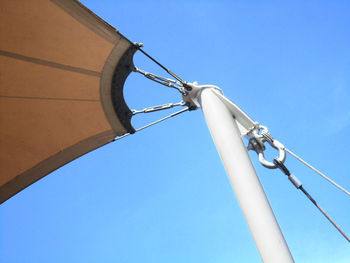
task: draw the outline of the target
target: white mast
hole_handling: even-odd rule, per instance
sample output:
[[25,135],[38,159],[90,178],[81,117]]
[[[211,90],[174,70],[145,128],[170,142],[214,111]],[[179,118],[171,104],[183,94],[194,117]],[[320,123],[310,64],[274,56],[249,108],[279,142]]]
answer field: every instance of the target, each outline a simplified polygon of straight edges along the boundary
[[[241,116],[232,116],[232,110],[227,105],[228,100],[221,95],[218,96],[217,87],[209,85],[205,86],[199,86],[195,84],[190,84],[189,93],[184,98],[184,100],[201,107],[209,129],[233,188],[251,232],[263,262],[268,263],[288,263],[294,261],[265,194],[241,137],[242,122],[237,124],[235,117],[240,118],[245,113],[236,114]],[[221,99],[226,99],[226,102]]]
[[[346,190],[338,185],[291,152],[269,134],[267,128],[255,122],[235,104],[224,96],[219,88],[213,85],[204,85],[200,86],[196,83],[186,83],[146,53],[144,54],[149,57],[177,80],[168,79],[136,68],[133,70],[152,80],[165,86],[177,89],[182,95],[184,101],[177,103],[172,103],[146,108],[142,110],[133,110],[131,114],[146,113],[167,109],[177,106],[188,106],[186,108],[136,130],[136,132],[188,110],[193,110],[201,107],[211,134],[227,173],[262,259],[265,263],[280,262],[294,262],[291,254],[261,185],[243,142],[240,136],[247,136],[249,140],[248,149],[254,150],[258,155],[259,161],[264,167],[272,169],[279,168],[284,173],[297,189],[301,190],[320,211],[350,243],[349,238],[316,202],[303,187],[301,183],[284,165],[287,151],[339,188],[348,194]],[[279,152],[279,157],[273,159],[273,163],[266,160],[264,156],[265,147],[264,142],[268,143]],[[117,138],[122,138],[130,134],[126,134]]]

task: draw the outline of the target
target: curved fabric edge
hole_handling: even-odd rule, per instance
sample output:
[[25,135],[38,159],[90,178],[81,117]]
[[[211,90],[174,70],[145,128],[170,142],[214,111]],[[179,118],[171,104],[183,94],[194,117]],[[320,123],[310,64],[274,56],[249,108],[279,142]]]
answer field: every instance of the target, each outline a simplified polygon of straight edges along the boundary
[[[57,10],[64,11],[65,17],[73,25],[80,24],[85,26],[93,32],[92,36],[97,36],[101,41],[95,45],[100,48],[102,39],[106,40],[104,52],[100,52],[100,56],[95,56],[99,59],[103,60],[95,71],[91,71],[95,77],[99,77],[94,84],[96,91],[94,99],[98,108],[97,121],[91,117],[91,119],[86,116],[82,119],[91,121],[87,123],[87,127],[95,127],[84,133],[77,132],[75,142],[68,141],[61,148],[59,143],[53,147],[54,151],[50,151],[41,158],[15,173],[0,186],[0,204],[35,182],[44,177],[53,171],[81,156],[112,141],[116,136],[124,134],[128,132],[133,133],[134,131],[130,121],[131,117],[131,112],[124,100],[123,93],[123,87],[126,79],[134,66],[132,60],[137,48],[132,42],[122,35],[113,27],[108,24],[76,0],[46,0],[42,3],[50,3],[45,8],[52,8],[52,3],[56,5]],[[60,69],[67,69],[66,65],[70,65],[69,63],[61,64],[51,58],[46,65],[53,66]],[[35,56],[30,62],[48,62],[45,60],[40,60]],[[51,12],[42,12],[42,14],[52,16]],[[81,68],[70,67],[71,72]],[[62,121],[62,126],[67,127],[67,122]],[[84,44],[83,37],[80,43]],[[42,39],[46,39],[44,34]],[[63,12],[60,13],[63,18]],[[82,73],[81,70],[76,73]],[[59,19],[56,23],[60,23]]]
[[44,177],[51,172],[81,156],[112,141],[115,136],[115,131],[109,130],[93,136],[79,142],[71,147],[67,148],[39,163],[30,169],[22,173],[17,176],[12,180],[0,187],[0,203],[4,202],[22,190]]
[[132,72],[133,66],[133,56],[137,50],[137,46],[129,43],[122,40],[115,46],[107,60],[102,72],[100,85],[101,87],[101,101],[107,118],[114,131],[119,135],[124,134],[124,131],[120,130],[120,126],[122,126],[130,133],[136,132],[131,123],[132,112],[127,105],[124,99],[123,90],[124,84],[128,76]]
[[77,0],[49,0],[64,10],[80,22],[110,42],[114,44],[120,35],[127,40],[127,38],[120,34],[118,30],[114,27],[105,21]]

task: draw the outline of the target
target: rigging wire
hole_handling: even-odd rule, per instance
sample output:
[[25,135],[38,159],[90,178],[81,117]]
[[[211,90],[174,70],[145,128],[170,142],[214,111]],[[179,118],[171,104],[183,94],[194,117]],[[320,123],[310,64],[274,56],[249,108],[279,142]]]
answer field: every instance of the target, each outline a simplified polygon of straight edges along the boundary
[[[262,154],[262,159],[260,156],[259,159],[260,163],[266,167],[271,169],[278,168],[287,176],[290,181],[296,188],[301,190],[306,197],[311,201],[336,229],[340,232],[347,241],[350,242],[350,239],[335,222],[325,211],[323,208],[318,205],[318,204],[305,189],[302,184],[296,176],[290,173],[288,169],[284,164],[284,160],[280,160],[280,158],[275,158],[273,162],[273,166],[268,166],[264,165],[264,161],[267,162]],[[287,149],[281,144],[273,146],[273,143],[277,141],[269,134],[267,128],[265,127],[260,136],[258,133],[253,134],[249,141],[248,149],[256,151],[259,154],[265,150],[265,146],[263,146],[265,141],[269,142],[270,145],[277,149],[281,150],[286,151],[303,163],[326,179],[334,185],[348,194],[346,190],[338,185],[316,169],[307,163],[299,157],[289,150]]]
[[[140,131],[151,126],[161,122],[165,120],[178,115],[189,110],[189,108],[186,108],[171,114],[161,119],[146,125],[140,128],[136,129],[135,133]],[[113,141],[116,141],[126,137],[130,135],[132,133],[127,133],[114,139]]]
[[328,220],[343,236],[350,244],[350,239],[343,231],[335,222],[336,221],[332,220],[330,216],[326,213],[324,209],[318,205],[318,204],[311,196],[303,187],[301,182],[292,174],[290,172],[285,165],[281,161],[276,158],[275,157],[274,162],[274,163],[284,174],[288,176],[288,178],[293,184],[296,188],[301,190],[308,198],[319,210]]
[[[177,89],[183,96],[184,92],[183,88],[188,84],[179,77],[164,66],[154,58],[142,49],[143,45],[142,43],[136,44],[135,42],[135,46],[137,46],[138,50],[142,52],[146,56],[168,73],[170,75],[176,79],[177,81],[159,76],[142,70],[134,66],[133,71],[139,73],[143,75],[147,78],[165,86]],[[142,110],[132,110],[132,116],[140,113],[147,113],[172,108],[178,106],[185,106],[185,102],[183,101],[177,103],[170,103],[146,108]],[[135,133],[161,122],[165,120],[178,115],[191,109],[187,107],[187,108],[171,114],[161,119],[146,125],[140,128],[136,129],[134,133]],[[123,135],[115,138],[114,137],[113,141],[117,141],[130,135],[132,133],[127,133]]]
[[[140,48],[144,45],[142,44],[138,44],[138,49],[145,55],[164,70],[170,75],[180,82],[182,85],[172,80],[163,78],[159,76],[140,70],[135,67],[134,71],[142,74],[146,77],[150,79],[163,85],[177,89],[183,94],[182,86],[186,88],[187,84],[179,77],[172,72],[151,56]],[[274,164],[284,173],[288,176],[288,178],[293,184],[296,188],[301,190],[304,194],[319,210],[328,220],[343,236],[350,244],[350,239],[335,222],[330,217],[325,211],[311,196],[303,187],[301,182],[293,175],[289,171],[283,163],[278,158],[274,158]],[[350,193],[342,187],[337,184],[325,175],[309,164],[301,158],[288,149],[283,146],[283,150],[287,151],[291,155],[317,173],[325,179],[344,192],[350,196]],[[175,116],[189,110],[189,108],[186,108],[163,118],[159,120],[144,126],[136,130],[137,132],[156,124],[167,119]],[[133,111],[133,114],[150,112],[164,109],[172,107],[178,105],[174,104],[170,104],[168,105],[162,105],[151,108],[150,107],[150,111]],[[114,139],[114,141],[124,138],[131,134],[129,133]]]
[[[280,144],[280,149],[287,152],[295,158],[321,176],[336,187],[341,190],[348,195],[350,195],[350,192],[345,189],[341,186],[336,183],[324,174],[312,166],[300,157],[298,156],[290,150],[286,148],[283,144]],[[257,135],[253,137],[257,140],[257,142],[263,143],[264,141],[268,141],[270,144],[276,141],[271,135],[268,131],[266,127],[262,126],[261,125],[259,129],[263,129],[262,133],[261,131],[261,136]],[[250,143],[248,147],[248,149],[254,145]],[[255,149],[255,147],[254,146],[253,148],[256,152],[259,149]],[[263,141],[260,142],[261,138],[259,137],[263,137]],[[250,142],[254,143],[252,140]],[[259,161],[264,165],[260,160]]]
[[341,186],[336,183],[328,177],[318,170],[309,164],[307,162],[285,147],[284,148],[285,152],[286,151],[295,158],[301,162],[315,172],[321,176],[336,187],[341,190],[348,195],[350,195],[350,192],[345,189]]
[[308,198],[321,212],[332,224],[343,236],[349,243],[350,241],[350,239],[349,238],[335,222],[335,221],[330,218],[323,208],[319,206],[317,202],[313,199],[307,191],[301,186],[300,189]]
[[154,58],[142,49],[140,48],[144,45],[141,43],[139,44],[137,44],[138,50],[140,51],[146,56],[159,66],[164,70],[170,75],[179,81],[179,82],[184,83],[185,83],[182,79],[168,69],[159,62]]
[[[183,90],[182,87],[187,87],[187,83],[168,69],[155,59],[143,50],[141,48],[144,44],[137,44],[138,48],[141,52],[182,84],[183,85],[179,85],[176,81],[170,79],[166,79],[151,73],[145,72],[135,67],[134,71],[142,74],[146,77],[150,79],[163,85],[177,89],[183,94]],[[350,243],[350,239],[334,221],[330,217],[317,203],[311,196],[303,187],[301,182],[293,175],[289,171],[281,161],[277,158],[274,158],[274,164],[284,173],[288,176],[288,178],[293,184],[296,188],[301,190],[304,194],[319,210],[332,224],[343,236]],[[325,179],[344,192],[350,196],[350,193],[342,187],[337,184],[329,178],[312,166],[288,149],[283,146],[283,150],[287,151],[290,154],[305,165],[320,175]],[[169,115],[159,120],[144,126],[136,130],[136,132],[140,131],[151,126],[189,110],[189,108],[184,109]],[[133,111],[133,115],[140,113],[145,113],[164,109],[176,106],[181,103],[176,104],[161,105],[149,108],[142,111]],[[130,135],[130,133],[128,133],[114,139],[113,141],[116,141]]]

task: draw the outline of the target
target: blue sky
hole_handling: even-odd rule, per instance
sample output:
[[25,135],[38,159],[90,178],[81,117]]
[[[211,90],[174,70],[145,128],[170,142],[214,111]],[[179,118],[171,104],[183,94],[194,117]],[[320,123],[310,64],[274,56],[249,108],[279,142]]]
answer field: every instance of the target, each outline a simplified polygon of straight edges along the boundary
[[[126,262],[260,262],[259,256],[200,111],[184,114],[124,139],[107,145],[68,164],[26,189],[0,206],[0,262]],[[143,42],[147,51],[185,80],[219,85],[228,97],[240,106],[255,120],[268,127],[273,136],[346,188],[350,189],[349,133],[350,123],[350,3],[346,1],[157,1],[101,1],[83,0],[85,5],[119,30],[132,41]],[[344,263],[350,261],[350,246],[345,240],[303,195],[293,187],[280,172],[261,167],[255,154],[250,153],[258,174],[296,262],[335,262]],[[349,235],[350,227],[350,198],[288,156],[285,164],[302,181],[305,188]],[[140,109],[149,106],[182,100],[177,92],[149,81],[133,73],[125,85],[126,100],[131,108]],[[140,54],[135,55],[135,65],[142,69],[167,76],[161,70]],[[138,127],[164,116],[167,112],[134,117],[133,124]]]

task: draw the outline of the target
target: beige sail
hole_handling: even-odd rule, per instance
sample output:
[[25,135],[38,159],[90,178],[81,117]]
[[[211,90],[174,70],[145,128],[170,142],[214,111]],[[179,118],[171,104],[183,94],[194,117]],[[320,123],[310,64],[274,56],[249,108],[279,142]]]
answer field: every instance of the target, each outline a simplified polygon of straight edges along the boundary
[[132,59],[137,47],[116,30],[77,1],[73,0],[33,0],[29,1],[17,0],[0,0],[0,203],[4,201],[54,170],[82,155],[111,141],[114,137],[134,130],[130,123],[130,111],[123,98],[123,84],[133,66]]

